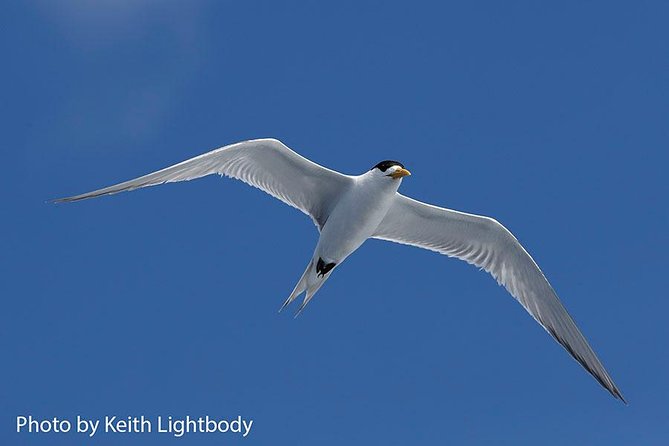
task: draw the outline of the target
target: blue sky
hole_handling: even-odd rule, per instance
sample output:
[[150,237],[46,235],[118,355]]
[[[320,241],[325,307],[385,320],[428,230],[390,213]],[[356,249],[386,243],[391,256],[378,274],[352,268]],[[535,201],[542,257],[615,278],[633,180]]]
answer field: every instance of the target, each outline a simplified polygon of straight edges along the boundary
[[[669,442],[666,266],[668,259],[667,165],[669,96],[668,5],[663,2],[574,2],[551,5],[528,2],[395,3],[389,2],[111,2],[3,2],[0,31],[2,51],[3,194],[0,339],[2,355],[1,444],[87,444],[77,436],[14,434],[16,415],[63,418],[141,415],[252,417],[254,431],[244,440],[231,436],[199,435],[188,437],[188,444],[534,444],[660,445]],[[510,228],[536,259],[631,404],[627,407],[612,398],[561,349],[492,278],[464,263],[414,248],[371,240],[340,267],[298,320],[276,311],[304,270],[318,235],[306,216],[241,183],[215,177],[69,205],[51,205],[46,199],[78,193],[140,175],[228,143],[272,135],[314,161],[347,173],[359,174],[383,159],[400,159],[414,174],[403,183],[401,192],[426,202],[494,217]],[[164,435],[98,436],[94,444],[169,444],[178,440]]]

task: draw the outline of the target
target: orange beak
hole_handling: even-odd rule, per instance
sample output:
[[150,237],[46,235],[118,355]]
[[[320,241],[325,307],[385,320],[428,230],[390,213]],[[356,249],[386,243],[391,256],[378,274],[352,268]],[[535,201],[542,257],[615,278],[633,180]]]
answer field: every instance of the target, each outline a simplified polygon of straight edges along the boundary
[[390,175],[392,178],[397,179],[407,176],[411,176],[411,172],[409,170],[402,168],[394,172]]

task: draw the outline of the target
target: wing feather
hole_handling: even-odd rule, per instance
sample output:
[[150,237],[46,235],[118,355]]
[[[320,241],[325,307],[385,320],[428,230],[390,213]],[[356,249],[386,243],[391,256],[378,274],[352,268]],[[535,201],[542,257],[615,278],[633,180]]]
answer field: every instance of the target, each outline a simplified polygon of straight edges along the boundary
[[461,259],[488,272],[516,298],[526,310],[605,388],[614,396],[625,402],[624,398],[565,308],[537,264],[512,234],[495,219],[455,211],[423,203],[404,196],[398,193],[392,206],[373,237],[379,239],[420,247]]
[[352,182],[352,178],[321,166],[299,155],[276,139],[257,139],[225,146],[158,171],[131,180],[83,194],[55,200],[57,202],[70,202],[167,183],[190,180],[214,174],[235,178],[259,189],[311,216],[318,228],[322,228],[338,198]]

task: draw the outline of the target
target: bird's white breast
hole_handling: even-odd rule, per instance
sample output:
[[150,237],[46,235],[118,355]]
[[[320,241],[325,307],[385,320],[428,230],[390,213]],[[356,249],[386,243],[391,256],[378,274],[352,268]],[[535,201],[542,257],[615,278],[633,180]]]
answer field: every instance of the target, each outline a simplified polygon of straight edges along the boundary
[[375,177],[366,174],[355,178],[355,184],[342,197],[332,212],[322,230],[319,242],[316,248],[316,254],[329,262],[341,262],[373,234],[388,211],[401,181]]

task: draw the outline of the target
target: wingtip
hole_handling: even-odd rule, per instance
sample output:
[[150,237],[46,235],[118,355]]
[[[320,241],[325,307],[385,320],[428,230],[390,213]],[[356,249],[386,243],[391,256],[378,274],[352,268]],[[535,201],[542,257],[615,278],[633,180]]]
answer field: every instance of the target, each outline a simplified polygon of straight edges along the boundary
[[76,196],[72,196],[68,197],[54,198],[47,200],[47,203],[52,204],[57,204],[78,201],[78,197]]
[[617,388],[613,391],[615,392],[612,392],[613,396],[622,401],[622,402],[625,406],[629,406],[629,403]]

